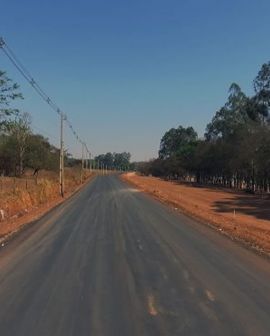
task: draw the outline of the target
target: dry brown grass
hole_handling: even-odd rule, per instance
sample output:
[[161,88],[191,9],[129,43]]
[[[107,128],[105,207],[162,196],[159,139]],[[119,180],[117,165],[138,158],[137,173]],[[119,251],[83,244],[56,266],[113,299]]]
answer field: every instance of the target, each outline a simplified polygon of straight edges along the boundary
[[[3,186],[2,190],[0,193],[0,237],[18,229],[21,225],[42,213],[47,211],[62,200],[59,194],[58,174],[54,172],[41,171],[38,176],[37,180],[28,177],[27,182],[28,184],[26,189],[25,177],[15,180],[12,178],[2,178]],[[65,168],[65,191],[67,196],[76,190],[81,184],[81,170],[77,169]],[[85,172],[84,180],[86,180],[90,176],[89,172]]]

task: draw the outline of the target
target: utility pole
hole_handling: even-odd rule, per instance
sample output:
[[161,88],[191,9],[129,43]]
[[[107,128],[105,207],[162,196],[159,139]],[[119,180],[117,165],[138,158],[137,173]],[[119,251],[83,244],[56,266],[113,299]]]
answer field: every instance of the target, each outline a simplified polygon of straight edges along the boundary
[[64,138],[63,134],[64,122],[64,116],[63,112],[58,111],[60,112],[60,151],[59,166],[60,164],[59,171],[59,184],[60,194],[63,198],[64,196]]
[[84,155],[85,153],[84,160],[84,168],[87,169],[87,149],[85,143],[84,145]]
[[84,165],[84,143],[82,143],[82,150],[81,165],[81,183],[83,183],[83,179]]
[[85,170],[88,170],[88,156],[87,158],[88,154],[87,156],[87,150],[85,146],[85,155],[84,166]]
[[91,173],[92,168],[91,157],[91,153],[89,153],[89,169]]

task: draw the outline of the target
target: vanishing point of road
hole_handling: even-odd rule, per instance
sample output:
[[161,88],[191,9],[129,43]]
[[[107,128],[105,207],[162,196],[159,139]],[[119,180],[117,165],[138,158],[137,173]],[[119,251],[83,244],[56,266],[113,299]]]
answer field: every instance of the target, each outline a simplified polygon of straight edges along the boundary
[[117,175],[98,176],[78,193],[31,225],[0,249],[0,336],[119,336],[198,335],[228,336],[239,335],[270,336],[270,262],[258,256],[211,229],[173,210],[122,182]]

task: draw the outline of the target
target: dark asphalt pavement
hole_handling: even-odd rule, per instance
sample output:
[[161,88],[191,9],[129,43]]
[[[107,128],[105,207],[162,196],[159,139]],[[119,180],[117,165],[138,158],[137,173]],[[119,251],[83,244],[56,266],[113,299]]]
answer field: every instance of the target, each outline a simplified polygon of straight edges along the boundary
[[119,336],[198,335],[228,336],[239,335],[270,336],[270,262],[245,249],[207,227],[163,205],[120,181],[116,175],[98,177],[70,199],[27,228],[0,250],[0,336]]

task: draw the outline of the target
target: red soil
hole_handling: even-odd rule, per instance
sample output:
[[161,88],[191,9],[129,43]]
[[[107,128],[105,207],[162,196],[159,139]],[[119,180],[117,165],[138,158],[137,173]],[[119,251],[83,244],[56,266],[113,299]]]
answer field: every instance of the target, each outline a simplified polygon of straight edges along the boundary
[[191,185],[165,181],[161,179],[150,177],[140,176],[133,173],[129,173],[122,176],[123,179],[160,200],[173,206],[178,209],[201,220],[206,223],[210,224],[222,232],[228,235],[232,238],[243,242],[264,253],[270,255],[270,201],[268,197],[264,199],[258,196],[250,195],[243,192],[239,192],[209,187],[196,187]]
[[[52,208],[61,203],[75,192],[82,186],[80,182],[80,170],[66,169],[65,188],[65,198],[62,198],[59,194],[59,190],[58,177],[56,173],[48,172],[42,172],[39,177],[38,182],[28,187],[29,189],[21,188],[19,183],[17,183],[18,187],[14,190],[14,188],[2,188],[0,195],[0,208],[3,212],[5,218],[0,217],[0,239],[19,230],[24,225],[40,217]],[[84,180],[87,181],[94,175],[85,172]]]

